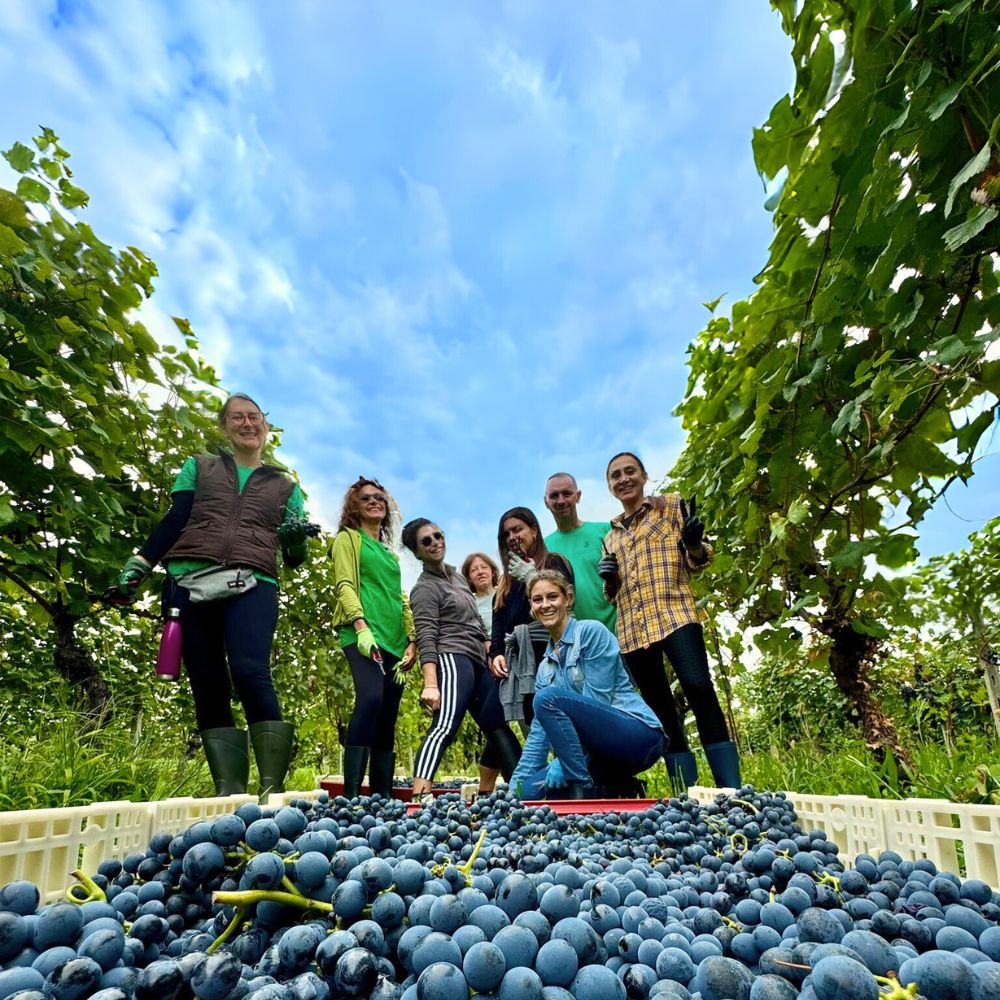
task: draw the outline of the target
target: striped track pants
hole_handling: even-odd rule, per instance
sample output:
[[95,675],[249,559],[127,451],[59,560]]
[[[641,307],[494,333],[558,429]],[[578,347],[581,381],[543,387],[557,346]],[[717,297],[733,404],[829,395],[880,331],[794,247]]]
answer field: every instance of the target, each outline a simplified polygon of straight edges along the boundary
[[415,777],[432,780],[446,751],[454,740],[467,711],[473,716],[480,728],[487,732],[504,724],[495,680],[483,666],[477,664],[469,657],[462,654],[441,653],[437,666],[440,706],[432,717],[431,727],[422,741],[415,760],[414,771]]

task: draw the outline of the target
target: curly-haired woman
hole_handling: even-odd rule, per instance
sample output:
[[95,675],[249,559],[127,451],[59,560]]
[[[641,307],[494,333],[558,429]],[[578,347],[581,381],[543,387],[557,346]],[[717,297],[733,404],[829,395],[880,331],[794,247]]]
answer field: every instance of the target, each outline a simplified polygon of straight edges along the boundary
[[397,677],[395,668],[410,670],[417,654],[413,616],[402,585],[399,560],[391,545],[395,503],[379,481],[360,477],[345,494],[337,533],[331,547],[335,580],[335,620],[341,644],[351,670],[356,702],[348,727],[344,757],[345,796],[357,796],[367,767],[372,792],[390,797],[395,763],[394,745],[396,722],[404,685]]

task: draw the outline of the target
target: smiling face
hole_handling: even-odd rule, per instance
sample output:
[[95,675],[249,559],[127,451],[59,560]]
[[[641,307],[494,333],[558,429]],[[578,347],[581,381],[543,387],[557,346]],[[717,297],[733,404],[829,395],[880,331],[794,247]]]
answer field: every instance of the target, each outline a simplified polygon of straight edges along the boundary
[[239,397],[233,397],[227,402],[221,422],[224,434],[236,451],[260,451],[265,445],[268,427],[265,417],[257,405],[250,400]]
[[511,551],[521,555],[525,555],[533,550],[538,534],[524,521],[516,517],[509,517],[503,522],[502,529],[507,546]]
[[431,522],[422,526],[418,531],[416,537],[416,552],[418,559],[422,562],[438,565],[442,563],[445,557],[445,541],[443,533],[439,527]]
[[644,495],[644,488],[648,478],[636,458],[627,454],[623,454],[612,460],[608,467],[607,474],[607,479],[610,491],[625,507],[637,505]]
[[560,637],[570,616],[572,603],[567,587],[559,581],[541,575],[531,584],[529,598],[532,616],[551,633]]
[[547,508],[557,520],[574,518],[576,514],[576,509],[581,497],[581,492],[570,476],[558,475],[549,479],[546,486],[544,501]]
[[493,587],[493,570],[482,558],[474,558],[468,567],[468,580],[477,594],[482,595],[489,594]]
[[360,488],[356,496],[357,509],[362,519],[372,523],[380,523],[387,513],[387,499],[383,492],[370,484],[364,484]]

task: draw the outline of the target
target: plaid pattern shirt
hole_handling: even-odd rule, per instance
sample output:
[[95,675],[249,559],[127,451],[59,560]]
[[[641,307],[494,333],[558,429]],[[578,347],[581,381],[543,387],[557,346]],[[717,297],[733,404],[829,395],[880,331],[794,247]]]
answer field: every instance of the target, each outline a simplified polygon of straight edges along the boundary
[[622,583],[614,602],[617,609],[617,635],[623,653],[651,646],[685,625],[699,621],[689,574],[703,569],[711,559],[713,549],[704,542],[707,558],[700,564],[694,562],[680,544],[682,523],[681,498],[677,493],[646,498],[628,527],[622,524],[623,515],[611,520],[611,527],[605,538],[605,550],[617,557]]

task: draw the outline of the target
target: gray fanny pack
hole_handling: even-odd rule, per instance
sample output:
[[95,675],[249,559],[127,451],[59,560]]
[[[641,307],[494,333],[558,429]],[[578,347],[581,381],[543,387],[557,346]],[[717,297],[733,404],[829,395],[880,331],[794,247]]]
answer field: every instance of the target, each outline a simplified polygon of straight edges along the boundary
[[177,578],[177,584],[186,589],[191,603],[198,603],[212,601],[240,595],[256,587],[258,581],[251,568],[214,566],[193,571]]

